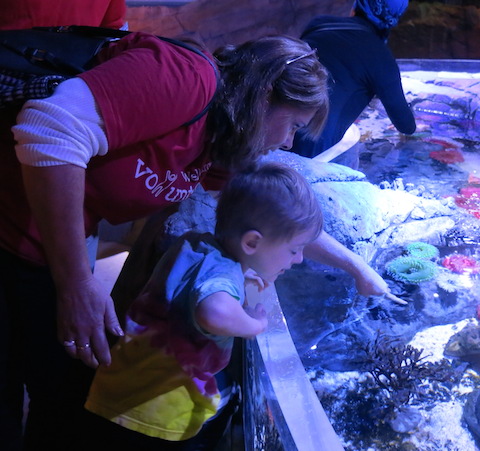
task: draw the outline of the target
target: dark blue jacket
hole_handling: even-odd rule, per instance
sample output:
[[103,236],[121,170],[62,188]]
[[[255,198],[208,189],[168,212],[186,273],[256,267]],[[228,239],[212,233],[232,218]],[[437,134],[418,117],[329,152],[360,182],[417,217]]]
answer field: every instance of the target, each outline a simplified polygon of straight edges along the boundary
[[317,49],[318,58],[330,73],[329,87],[330,111],[325,128],[319,140],[313,142],[297,133],[292,151],[301,155],[313,157],[340,141],[348,127],[355,121],[375,95],[379,98],[393,124],[401,133],[412,134],[416,128],[415,119],[405,99],[398,66],[393,55],[387,46],[384,38],[376,28],[366,20],[360,17],[346,17],[318,16],[309,23],[301,37],[305,41],[313,48]]

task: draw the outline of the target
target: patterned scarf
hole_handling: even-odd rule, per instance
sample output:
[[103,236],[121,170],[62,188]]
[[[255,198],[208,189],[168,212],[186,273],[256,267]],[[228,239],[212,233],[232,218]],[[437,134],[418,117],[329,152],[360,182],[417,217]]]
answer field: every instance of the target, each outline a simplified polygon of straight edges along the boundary
[[363,12],[367,19],[375,25],[379,30],[387,30],[397,25],[398,22],[401,16],[408,7],[408,0],[356,0],[354,4],[354,9],[357,9]]

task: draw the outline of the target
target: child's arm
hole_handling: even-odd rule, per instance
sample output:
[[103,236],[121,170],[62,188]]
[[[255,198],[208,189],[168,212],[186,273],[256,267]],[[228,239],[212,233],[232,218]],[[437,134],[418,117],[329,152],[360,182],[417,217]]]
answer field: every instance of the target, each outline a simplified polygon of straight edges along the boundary
[[217,292],[203,299],[196,308],[195,313],[196,320],[201,327],[208,332],[217,335],[251,338],[259,334],[265,330],[267,326],[266,312],[261,304],[257,304],[255,308],[250,310],[248,315],[237,300],[225,292]]

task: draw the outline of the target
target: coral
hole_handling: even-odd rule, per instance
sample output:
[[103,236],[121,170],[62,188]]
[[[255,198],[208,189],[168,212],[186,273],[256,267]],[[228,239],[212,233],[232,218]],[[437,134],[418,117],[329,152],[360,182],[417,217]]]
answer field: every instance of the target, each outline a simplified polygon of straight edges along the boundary
[[436,276],[437,268],[433,262],[423,259],[410,256],[399,257],[387,263],[386,268],[389,275],[399,281],[411,283],[415,283],[415,284],[430,280]]
[[424,259],[430,259],[438,257],[439,253],[438,249],[434,246],[427,243],[419,242],[412,242],[406,246],[406,250],[409,255],[413,257]]
[[459,195],[455,196],[455,204],[459,207],[467,210],[471,214],[476,217],[480,219],[480,187],[470,186],[461,189]]
[[393,407],[397,408],[408,403],[412,397],[419,397],[419,387],[424,380],[451,381],[455,376],[455,371],[446,359],[433,363],[424,361],[425,357],[422,357],[423,349],[417,349],[410,345],[404,345],[397,339],[378,332],[376,338],[367,345],[366,349],[368,370],[378,385],[389,393],[389,401]]
[[453,149],[445,149],[438,151],[431,151],[429,154],[430,157],[445,164],[450,164],[463,162],[465,161],[463,155],[459,150]]
[[451,254],[443,259],[441,264],[446,268],[455,273],[460,274],[468,273],[472,274],[476,274],[480,272],[480,263],[473,258],[462,254]]

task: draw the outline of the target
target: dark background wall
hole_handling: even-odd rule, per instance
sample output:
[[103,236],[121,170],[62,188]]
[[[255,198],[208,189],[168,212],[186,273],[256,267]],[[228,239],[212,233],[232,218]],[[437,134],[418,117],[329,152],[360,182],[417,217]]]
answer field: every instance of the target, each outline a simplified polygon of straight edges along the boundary
[[[181,34],[188,34],[200,39],[212,50],[227,43],[235,44],[267,34],[282,33],[298,36],[305,25],[312,17],[319,14],[348,15],[354,0],[196,0],[191,3],[180,6],[129,6],[127,16],[130,30],[141,30],[172,37]],[[480,0],[446,0],[435,2],[428,0],[410,0],[409,8],[402,18],[398,27],[393,30],[389,42],[390,47],[397,58],[435,58],[458,59],[480,59]]]

